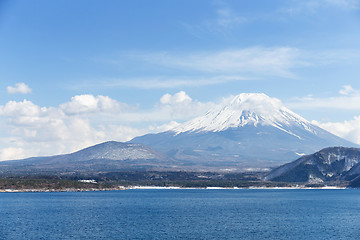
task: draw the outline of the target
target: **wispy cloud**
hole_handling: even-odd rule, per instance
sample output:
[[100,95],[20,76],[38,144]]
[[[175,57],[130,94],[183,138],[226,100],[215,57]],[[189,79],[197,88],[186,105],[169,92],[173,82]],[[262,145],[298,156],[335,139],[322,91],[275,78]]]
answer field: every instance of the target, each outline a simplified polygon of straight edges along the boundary
[[143,61],[168,67],[183,69],[206,73],[230,74],[251,73],[258,73],[275,75],[288,77],[292,75],[290,69],[296,65],[300,53],[299,49],[288,47],[267,48],[259,47],[251,47],[253,48],[237,49],[232,49],[213,52],[198,52],[187,54],[178,54],[160,53],[146,54],[139,56]]
[[344,85],[339,91],[339,92],[341,95],[350,96],[360,96],[360,90],[355,89],[350,85]]
[[105,60],[101,59],[101,63],[110,64],[122,69],[124,62],[130,62],[139,69],[145,68],[148,73],[146,77],[135,77],[127,78],[123,77],[115,78],[107,78],[87,80],[80,84],[73,85],[72,88],[79,88],[95,86],[106,87],[127,87],[147,89],[162,88],[172,88],[213,85],[236,81],[255,80],[263,77],[274,76],[286,78],[296,78],[293,68],[305,66],[302,57],[302,51],[296,48],[286,47],[275,47],[271,48],[259,47],[250,47],[252,48],[234,49],[230,49],[215,51],[191,52],[187,53],[165,52],[136,52],[120,54],[117,58]]
[[350,63],[356,60],[360,60],[359,52],[350,49],[336,50],[329,50],[317,51],[303,50],[298,48],[282,46],[283,47],[254,47],[238,49],[228,49],[216,51],[198,52],[192,52],[183,54],[179,53],[162,52],[158,53],[137,53],[130,56],[140,62],[144,62],[150,65],[157,65],[169,68],[191,71],[203,74],[211,74],[239,76],[250,76],[269,75],[289,78],[295,76],[294,70],[298,68],[305,68],[323,65],[328,65],[340,63]]
[[339,94],[338,96],[322,98],[312,96],[308,96],[300,98],[296,98],[288,102],[287,105],[292,109],[322,109],[326,108],[329,109],[352,110],[360,110],[360,90],[353,89],[350,85],[345,85],[339,90]]
[[360,7],[360,2],[357,0],[325,0],[326,4],[336,7],[340,7],[344,9],[355,10],[359,9]]
[[12,94],[16,94],[18,93],[23,94],[27,94],[32,92],[32,90],[29,86],[24,83],[17,83],[13,86],[8,86],[7,89],[7,93]]
[[334,64],[353,64],[360,60],[360,55],[359,51],[348,49],[313,51],[284,46],[276,47],[259,47],[254,47],[235,49],[225,49],[214,51],[188,52],[187,53],[171,52],[128,52],[120,54],[115,57],[106,60],[102,59],[97,61],[103,64],[109,64],[125,72],[128,66],[123,67],[125,63],[135,66],[138,70],[139,76],[123,77],[125,76],[118,77],[95,79],[89,79],[78,84],[72,85],[71,88],[82,89],[86,87],[125,87],[146,89],[165,88],[175,88],[213,85],[231,82],[249,80],[265,80],[271,77],[276,77],[290,79],[298,79],[302,77],[298,74],[299,69],[310,68],[321,66],[328,66]]
[[360,51],[357,49],[349,49],[343,48],[345,49],[335,49],[327,50],[325,49],[320,51],[312,50],[313,51],[307,50],[298,50],[301,52],[299,56],[298,63],[302,63],[302,67],[307,67],[326,66],[334,64],[338,65],[343,64],[349,65],[356,64],[360,59]]
[[221,4],[216,10],[216,16],[214,19],[210,19],[206,20],[202,23],[201,22],[202,27],[206,28],[208,31],[213,32],[231,31],[234,28],[245,23],[246,23],[247,19],[244,17],[237,14],[228,6],[227,5]]
[[106,79],[92,80],[84,82],[80,84],[76,84],[71,86],[72,88],[81,89],[88,87],[103,87],[107,88],[112,87],[126,87],[144,89],[167,89],[185,87],[193,87],[215,85],[230,82],[237,81],[254,80],[255,78],[240,76],[222,75],[205,77],[203,76],[198,76],[194,76],[180,77],[150,77],[128,78],[116,78]]
[[213,17],[208,18],[201,21],[197,23],[183,23],[183,25],[192,35],[199,36],[210,33],[211,34],[231,34],[232,30],[236,28],[245,24],[248,20],[248,19],[240,15],[233,10],[226,2],[222,1],[215,1],[213,5],[214,7],[214,13]]
[[306,1],[298,0],[295,0],[291,1],[287,1],[287,6],[283,7],[279,9],[279,12],[281,12],[289,14],[300,14],[307,13],[314,14],[321,10],[325,8],[334,8],[338,10],[342,10],[349,11],[356,10],[360,9],[360,2],[357,0],[312,0]]

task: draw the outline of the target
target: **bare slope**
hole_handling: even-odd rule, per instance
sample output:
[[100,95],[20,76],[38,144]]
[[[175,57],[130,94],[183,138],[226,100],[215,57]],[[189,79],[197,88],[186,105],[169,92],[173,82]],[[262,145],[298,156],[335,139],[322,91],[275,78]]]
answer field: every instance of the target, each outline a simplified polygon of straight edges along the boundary
[[21,160],[0,162],[0,173],[6,174],[7,173],[34,173],[63,172],[88,172],[129,170],[170,169],[174,170],[180,164],[176,161],[159,152],[141,144],[115,142],[111,141],[89,147],[79,151],[69,154],[46,157],[32,158]]

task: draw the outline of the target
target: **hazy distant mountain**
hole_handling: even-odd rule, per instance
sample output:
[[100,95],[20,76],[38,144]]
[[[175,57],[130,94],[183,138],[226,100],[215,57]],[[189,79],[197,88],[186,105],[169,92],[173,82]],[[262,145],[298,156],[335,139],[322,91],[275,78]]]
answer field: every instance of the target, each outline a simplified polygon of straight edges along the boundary
[[29,159],[9,161],[0,162],[0,173],[4,173],[8,172],[17,173],[35,172],[39,173],[46,172],[91,172],[106,171],[129,170],[155,170],[159,169],[161,170],[168,169],[173,170],[177,166],[182,165],[176,161],[159,152],[141,144],[127,143],[123,143],[111,141],[89,147],[74,153],[69,154],[46,157],[29,158]]
[[329,146],[357,146],[326,131],[312,124],[287,108],[277,99],[271,98],[264,94],[244,93],[235,97],[230,101],[210,110],[204,115],[187,122],[169,131],[134,138],[131,142],[145,144],[176,159],[184,161],[196,168],[212,167],[216,169],[232,168],[236,169],[273,167],[297,159],[300,155],[309,154]]
[[332,181],[341,181],[346,180],[351,181],[360,175],[360,148],[329,147],[310,155],[304,156],[295,161],[284,165],[270,172],[265,178],[267,180],[291,182],[297,182],[320,183]]

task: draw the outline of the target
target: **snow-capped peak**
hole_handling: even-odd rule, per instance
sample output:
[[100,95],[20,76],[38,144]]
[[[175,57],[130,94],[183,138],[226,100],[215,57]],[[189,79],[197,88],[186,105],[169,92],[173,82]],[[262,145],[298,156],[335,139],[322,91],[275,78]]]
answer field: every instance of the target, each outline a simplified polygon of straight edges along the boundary
[[177,134],[183,132],[208,131],[216,132],[225,130],[229,128],[236,128],[248,125],[256,126],[273,126],[294,136],[298,137],[290,131],[288,127],[296,125],[297,127],[301,127],[306,130],[315,133],[310,123],[284,106],[279,99],[272,98],[262,93],[243,93],[231,98],[227,99],[213,109],[211,109],[204,115],[189,121],[173,129]]

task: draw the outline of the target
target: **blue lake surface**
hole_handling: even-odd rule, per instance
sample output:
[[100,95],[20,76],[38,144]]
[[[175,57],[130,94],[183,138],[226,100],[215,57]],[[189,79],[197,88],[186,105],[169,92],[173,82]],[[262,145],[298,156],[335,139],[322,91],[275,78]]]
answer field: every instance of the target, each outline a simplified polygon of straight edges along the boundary
[[24,193],[0,193],[0,239],[360,239],[360,190],[260,190],[230,189],[212,190],[200,189],[148,190],[136,190],[97,192]]

